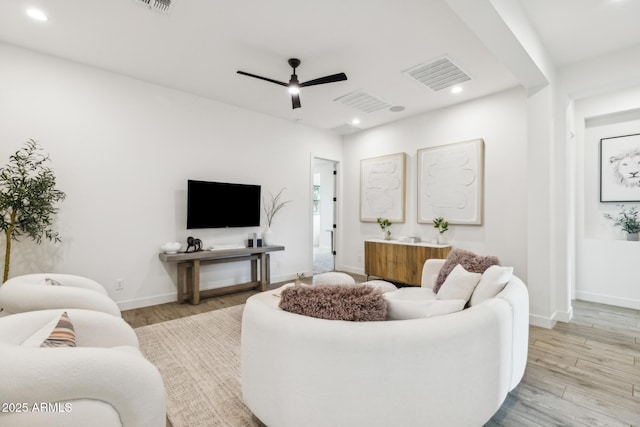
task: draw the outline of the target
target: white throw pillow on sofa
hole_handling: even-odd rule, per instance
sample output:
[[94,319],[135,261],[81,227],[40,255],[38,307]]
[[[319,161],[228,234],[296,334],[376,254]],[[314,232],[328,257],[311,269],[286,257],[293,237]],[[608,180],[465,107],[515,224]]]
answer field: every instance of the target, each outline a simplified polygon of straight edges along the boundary
[[478,284],[483,274],[470,272],[464,269],[459,263],[449,274],[440,288],[437,294],[437,300],[448,300],[452,299],[457,300],[462,299],[466,302],[470,299],[475,288]]
[[391,293],[384,294],[387,301],[387,318],[390,320],[401,320],[418,319],[438,316],[452,313],[463,310],[467,300],[439,300],[435,299],[417,300],[386,298]]
[[387,302],[387,318],[390,320],[400,320],[417,319],[442,315],[451,313],[462,310],[466,304],[466,300],[437,300],[436,296],[430,288],[403,287],[395,291],[385,293],[384,296]]
[[488,268],[483,274],[471,297],[470,304],[472,306],[476,305],[487,299],[495,297],[499,293],[501,292],[513,276],[513,267],[506,267],[495,265]]

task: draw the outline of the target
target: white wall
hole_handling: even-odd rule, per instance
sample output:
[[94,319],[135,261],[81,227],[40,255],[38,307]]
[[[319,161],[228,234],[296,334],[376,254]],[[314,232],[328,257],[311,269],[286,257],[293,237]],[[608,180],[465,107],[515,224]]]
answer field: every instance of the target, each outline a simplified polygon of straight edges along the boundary
[[[576,213],[576,255],[577,277],[575,295],[579,299],[640,309],[640,288],[635,268],[637,260],[640,256],[640,243],[627,241],[623,232],[618,228],[614,228],[611,222],[603,218],[603,213],[617,214],[619,209],[616,203],[603,203],[599,202],[600,172],[599,144],[601,138],[640,133],[640,117],[637,109],[640,108],[640,87],[598,96],[588,97],[575,102],[575,116],[577,132]],[[625,207],[640,206],[640,203],[625,202]]]
[[341,265],[337,268],[358,273],[364,273],[364,239],[380,237],[380,229],[376,223],[359,222],[359,179],[361,159],[403,152],[407,153],[406,220],[404,224],[393,224],[391,229],[394,236],[415,235],[430,241],[436,234],[431,224],[417,224],[417,176],[416,153],[418,149],[481,138],[485,141],[484,221],[482,226],[452,225],[447,237],[454,247],[458,247],[489,255],[497,255],[504,265],[512,265],[518,275],[526,280],[527,198],[526,192],[527,138],[526,95],[523,89],[514,89],[434,112],[413,117],[346,137],[344,142],[343,173],[344,193],[342,214]]
[[[294,278],[297,272],[311,272],[311,155],[340,160],[342,151],[339,136],[230,106],[185,93],[0,43],[0,141],[0,165],[29,138],[37,139],[51,156],[59,187],[68,196],[61,206],[57,228],[63,239],[63,244],[36,246],[28,241],[14,244],[11,276],[38,271],[58,271],[88,276],[104,284],[113,298],[124,308],[148,305],[175,300],[176,269],[174,265],[164,265],[158,258],[159,246],[168,241],[185,241],[189,234],[201,238],[206,244],[238,243],[256,229],[208,230],[186,230],[186,179],[197,179],[262,185],[263,193],[287,187],[284,197],[293,201],[276,218],[272,227],[276,243],[286,245],[286,251],[272,254],[272,281]],[[202,287],[207,288],[249,280],[247,262],[203,268]],[[124,291],[114,291],[117,277],[125,280]]]

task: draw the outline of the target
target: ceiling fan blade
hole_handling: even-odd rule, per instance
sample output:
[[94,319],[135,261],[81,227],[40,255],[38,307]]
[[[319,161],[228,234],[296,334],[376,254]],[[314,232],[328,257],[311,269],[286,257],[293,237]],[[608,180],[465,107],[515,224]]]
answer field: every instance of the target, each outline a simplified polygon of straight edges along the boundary
[[300,108],[301,106],[301,104],[299,94],[293,94],[291,95],[292,99],[292,109]]
[[288,83],[281,82],[279,81],[264,77],[249,73],[241,71],[237,71],[237,73],[243,75],[263,80],[273,83],[283,86],[288,86]]
[[347,77],[345,73],[340,73],[331,75],[319,78],[302,83],[298,86],[305,87],[322,84],[330,83],[347,80]]

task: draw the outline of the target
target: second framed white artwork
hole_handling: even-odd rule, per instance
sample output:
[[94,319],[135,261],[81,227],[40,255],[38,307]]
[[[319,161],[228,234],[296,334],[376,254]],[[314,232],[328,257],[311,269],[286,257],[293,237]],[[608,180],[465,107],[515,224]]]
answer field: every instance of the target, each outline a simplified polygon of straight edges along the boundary
[[435,218],[442,217],[451,224],[467,224],[478,225],[482,224],[483,201],[484,161],[484,141],[480,139],[421,149],[417,152],[418,173],[417,186],[418,193],[417,214],[419,223],[432,223]]
[[360,171],[360,221],[365,222],[376,222],[377,218],[385,218],[394,223],[403,223],[405,219],[405,207],[406,153],[401,153],[361,160]]

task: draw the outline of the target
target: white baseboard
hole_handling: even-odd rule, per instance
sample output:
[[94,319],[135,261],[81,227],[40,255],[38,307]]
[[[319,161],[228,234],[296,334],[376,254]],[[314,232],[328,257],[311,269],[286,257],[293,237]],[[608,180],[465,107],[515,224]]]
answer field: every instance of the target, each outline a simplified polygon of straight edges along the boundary
[[630,308],[640,310],[640,300],[628,298],[618,297],[607,295],[584,291],[580,291],[576,290],[576,299],[586,301],[599,303],[621,307]]
[[529,324],[531,325],[540,327],[548,329],[553,329],[553,328],[557,322],[558,321],[553,318],[549,318],[537,315],[531,314],[529,316]]
[[154,296],[150,297],[140,298],[122,301],[116,302],[121,311],[145,307],[173,302],[177,301],[177,296],[176,291],[168,294]]
[[[177,296],[176,292],[166,294],[121,301],[116,302],[121,311],[158,305],[177,301]],[[295,273],[280,275],[271,277],[271,283],[294,281],[297,279],[297,274]],[[213,286],[202,290],[220,288],[230,285],[223,285]],[[305,277],[310,277],[314,274],[311,272],[305,272]]]
[[553,318],[558,321],[566,323],[570,322],[573,317],[573,309],[571,306],[568,312],[556,312]]
[[365,275],[364,269],[362,268],[353,267],[341,265],[336,265],[335,269],[338,271],[344,272],[361,275]]

